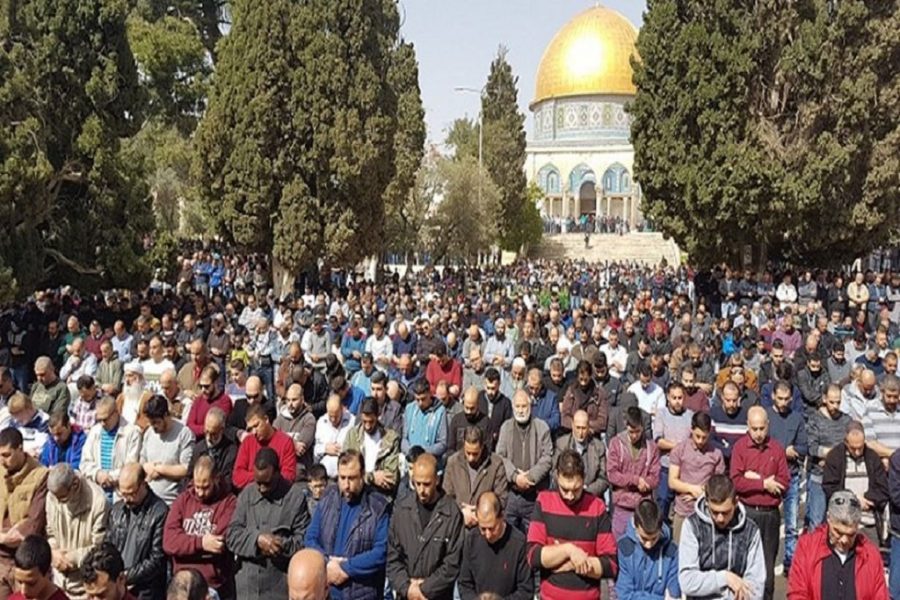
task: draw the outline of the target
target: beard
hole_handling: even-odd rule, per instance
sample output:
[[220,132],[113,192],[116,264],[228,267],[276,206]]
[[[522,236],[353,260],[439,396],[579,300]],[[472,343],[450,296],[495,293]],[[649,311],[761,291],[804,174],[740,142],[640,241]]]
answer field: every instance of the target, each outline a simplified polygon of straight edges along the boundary
[[142,383],[131,385],[125,384],[123,388],[123,396],[126,403],[132,403],[136,404],[139,403],[144,391],[144,387]]

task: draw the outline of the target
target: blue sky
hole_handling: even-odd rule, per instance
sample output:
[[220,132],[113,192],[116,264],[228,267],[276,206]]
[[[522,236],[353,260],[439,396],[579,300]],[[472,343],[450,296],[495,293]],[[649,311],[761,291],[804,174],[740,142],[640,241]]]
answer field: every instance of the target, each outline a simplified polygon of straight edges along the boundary
[[[480,104],[478,94],[454,92],[454,86],[481,88],[485,83],[491,63],[501,43],[509,49],[508,58],[519,81],[519,102],[521,109],[527,116],[526,127],[530,139],[531,120],[527,105],[533,97],[536,71],[545,47],[559,29],[575,15],[596,4],[588,0],[401,0],[402,35],[415,44],[419,63],[422,97],[425,108],[429,142],[443,143],[446,129],[454,119],[462,116],[477,117]],[[618,10],[639,27],[646,0],[607,0],[603,5]]]

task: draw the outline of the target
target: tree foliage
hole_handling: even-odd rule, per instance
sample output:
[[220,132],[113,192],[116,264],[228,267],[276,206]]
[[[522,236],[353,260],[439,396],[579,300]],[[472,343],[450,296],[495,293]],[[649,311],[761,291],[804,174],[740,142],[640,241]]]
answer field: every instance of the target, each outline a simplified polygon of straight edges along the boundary
[[496,240],[499,215],[496,208],[501,199],[501,191],[484,168],[480,169],[476,160],[468,156],[456,160],[440,159],[436,164],[437,185],[433,212],[428,221],[430,243],[436,263],[446,259],[472,259],[480,252],[488,251]]
[[478,122],[467,117],[454,120],[447,132],[446,143],[453,151],[453,158],[459,160],[468,157],[478,160],[479,139]]
[[414,250],[419,238],[420,229],[424,214],[418,189],[418,174],[423,161],[426,132],[422,102],[418,80],[418,66],[413,45],[408,43],[401,43],[395,53],[388,72],[389,84],[397,95],[397,127],[394,139],[394,154],[395,172],[384,193],[385,213],[384,247],[396,251]]
[[0,219],[4,224],[4,235],[0,237],[0,262],[11,268],[22,291],[47,283],[73,284],[86,291],[102,284],[134,287],[146,279],[148,273],[141,259],[143,234],[152,228],[149,198],[137,164],[124,152],[120,140],[134,134],[141,122],[145,100],[126,35],[126,6],[118,0],[23,0],[5,3],[5,20],[0,22]]
[[[391,85],[392,64],[412,61],[411,48],[398,43],[399,17],[394,1],[362,0],[312,0],[308,2],[239,0],[233,4],[233,29],[220,43],[216,74],[207,112],[195,134],[195,166],[204,200],[218,219],[223,232],[245,247],[272,254],[277,264],[294,273],[322,258],[334,264],[351,265],[382,248],[386,192],[398,169],[395,159],[398,146],[409,150],[417,134],[411,126],[399,127],[406,139],[398,141],[398,104],[403,101],[403,93]],[[414,156],[404,156],[404,176],[409,183],[407,168]],[[415,102],[410,100],[405,107],[415,120]],[[409,66],[404,74],[396,74],[399,81],[409,80]]]
[[492,64],[482,99],[483,139],[484,166],[501,192],[501,200],[498,206],[499,218],[499,245],[506,250],[517,251],[525,244],[540,238],[529,237],[531,216],[527,209],[525,165],[526,153],[526,136],[524,126],[525,116],[518,110],[517,89],[518,77],[514,76],[511,66],[506,58],[507,50],[501,46]]
[[735,254],[743,244],[764,245],[771,257],[816,264],[836,264],[888,241],[900,224],[900,151],[900,84],[896,75],[900,51],[900,13],[897,0],[820,0],[743,2],[688,0],[650,0],[637,47],[642,60],[634,65],[638,94],[632,106],[635,167],[645,197],[643,210],[699,262],[709,264]]

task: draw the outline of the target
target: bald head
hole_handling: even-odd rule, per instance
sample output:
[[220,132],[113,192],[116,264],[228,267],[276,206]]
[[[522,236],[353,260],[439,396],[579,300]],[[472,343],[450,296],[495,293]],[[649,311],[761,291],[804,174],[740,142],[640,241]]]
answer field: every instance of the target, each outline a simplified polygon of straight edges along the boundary
[[245,386],[245,393],[249,396],[256,395],[261,402],[261,396],[263,387],[261,379],[257,376],[248,377]]
[[323,555],[314,550],[305,549],[296,553],[290,561],[287,576],[289,592],[289,600],[326,600],[328,596],[328,586],[325,560]]
[[754,406],[748,412],[748,432],[752,440],[755,444],[760,445],[766,441],[768,434],[769,419],[765,409],[760,406]]

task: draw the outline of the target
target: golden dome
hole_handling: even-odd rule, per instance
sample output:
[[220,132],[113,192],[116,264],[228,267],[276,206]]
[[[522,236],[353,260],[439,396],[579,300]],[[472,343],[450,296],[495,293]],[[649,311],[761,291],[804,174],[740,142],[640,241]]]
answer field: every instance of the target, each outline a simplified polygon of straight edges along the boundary
[[636,53],[637,30],[626,17],[612,9],[598,6],[582,12],[565,25],[555,36],[546,49],[541,60],[536,79],[536,92],[532,105],[549,98],[584,95],[609,94],[635,95],[636,90],[632,80],[631,55]]

